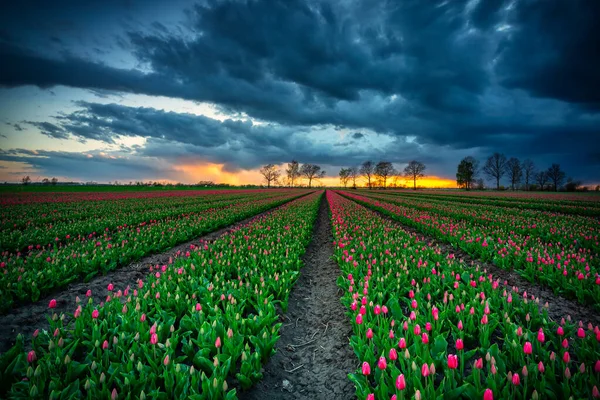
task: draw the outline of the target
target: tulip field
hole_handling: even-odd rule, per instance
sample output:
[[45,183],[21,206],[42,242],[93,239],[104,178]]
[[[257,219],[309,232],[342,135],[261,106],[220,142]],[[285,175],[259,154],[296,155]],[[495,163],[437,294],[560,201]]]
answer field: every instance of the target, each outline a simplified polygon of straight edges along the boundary
[[[358,399],[600,399],[600,274],[600,203],[595,196],[470,194],[465,193],[348,190],[272,189],[262,190],[3,194],[0,198],[0,321],[41,303],[47,320],[31,334],[0,338],[15,344],[0,355],[0,398],[103,399],[242,399],[262,378],[276,349],[293,348],[295,352],[313,351],[308,358],[317,363],[318,336],[294,343],[278,343],[281,329],[293,329],[299,322],[286,319],[290,295],[300,283],[305,264],[319,262],[305,255],[318,227],[325,227],[330,238],[327,257],[336,273],[342,323],[349,333],[343,344],[353,351],[355,369],[345,371]],[[123,285],[109,281],[139,261],[182,245],[187,247],[164,263],[145,265],[145,278]],[[547,288],[555,297],[547,303],[500,278],[497,271],[511,271],[534,287]],[[289,369],[274,367],[288,388],[311,372],[300,364]],[[90,287],[69,304],[59,303],[57,295],[82,282]],[[560,301],[574,302],[588,317],[584,322],[560,313]],[[302,398],[301,393],[277,391],[273,398]],[[90,286],[101,277],[110,279],[106,286]],[[320,349],[325,364],[328,348]],[[464,254],[478,262],[465,262]],[[325,336],[329,327],[319,327]]]

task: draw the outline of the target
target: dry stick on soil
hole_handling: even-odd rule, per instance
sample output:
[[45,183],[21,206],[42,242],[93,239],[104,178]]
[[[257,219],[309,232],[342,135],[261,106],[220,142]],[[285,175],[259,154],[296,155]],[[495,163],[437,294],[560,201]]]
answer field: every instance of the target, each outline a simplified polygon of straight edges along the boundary
[[365,207],[383,218],[392,222],[400,228],[415,235],[424,242],[440,247],[445,252],[451,252],[473,267],[480,266],[496,278],[507,281],[507,286],[511,288],[515,286],[526,291],[530,295],[539,298],[540,302],[539,307],[543,307],[543,304],[548,303],[548,316],[555,321],[559,321],[569,315],[575,321],[581,321],[586,325],[589,321],[594,325],[600,325],[600,317],[597,311],[588,306],[569,299],[559,294],[554,294],[550,289],[538,284],[528,281],[513,271],[507,271],[490,262],[483,262],[474,258],[463,250],[436,239],[432,236],[422,233],[416,229],[408,226],[380,211]]

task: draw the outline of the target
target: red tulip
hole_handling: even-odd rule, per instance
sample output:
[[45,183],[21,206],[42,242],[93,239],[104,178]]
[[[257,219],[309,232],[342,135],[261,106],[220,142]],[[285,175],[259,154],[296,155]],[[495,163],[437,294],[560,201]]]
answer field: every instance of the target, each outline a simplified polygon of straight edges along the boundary
[[448,354],[447,364],[448,362],[448,367],[451,369],[456,369],[458,366],[458,359],[456,355],[454,355],[450,354],[449,356]]
[[484,368],[483,367],[483,362],[482,358],[480,358],[475,361],[475,368],[480,369]]
[[512,375],[512,384],[516,386],[520,385],[520,378],[517,372]]
[[483,400],[493,400],[493,394],[492,390],[488,388],[489,389],[486,389],[484,393]]
[[401,374],[397,377],[396,382],[396,388],[401,391],[405,389],[406,387],[406,383],[405,378],[403,374]]
[[369,363],[365,361],[362,365],[362,374],[365,375],[370,375],[371,371]]
[[35,351],[31,350],[30,352],[29,350],[27,357],[27,361],[30,363],[32,363],[37,360],[37,357]]

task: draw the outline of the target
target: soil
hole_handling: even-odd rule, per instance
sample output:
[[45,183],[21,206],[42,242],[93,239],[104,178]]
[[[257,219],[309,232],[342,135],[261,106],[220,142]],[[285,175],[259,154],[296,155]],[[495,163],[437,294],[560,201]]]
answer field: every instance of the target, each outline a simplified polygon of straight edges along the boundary
[[76,307],[76,297],[84,299],[89,288],[99,301],[98,293],[107,293],[106,289],[109,283],[113,284],[116,291],[125,289],[128,285],[135,289],[138,280],[146,278],[150,266],[169,264],[170,259],[174,259],[189,250],[191,245],[198,245],[213,241],[222,235],[231,230],[247,224],[254,219],[272,212],[280,206],[243,220],[239,222],[181,244],[165,252],[144,257],[136,262],[109,272],[105,275],[92,278],[89,282],[75,282],[60,290],[41,299],[37,302],[18,306],[11,310],[8,314],[0,316],[0,355],[14,345],[17,334],[22,333],[25,339],[25,347],[29,345],[33,332],[37,329],[47,329],[49,325],[47,318],[50,314],[48,306],[51,299],[55,299],[58,304],[53,311],[59,315],[63,313],[67,315],[74,312]]
[[280,317],[283,325],[280,331],[281,336],[276,346],[276,352],[264,367],[264,378],[248,391],[238,393],[241,400],[278,399],[355,399],[355,387],[347,377],[359,367],[359,362],[349,345],[349,338],[352,334],[352,329],[340,300],[341,294],[335,280],[340,274],[339,266],[333,260],[333,238],[328,203],[323,195],[312,239],[303,258],[304,264],[300,276],[290,294],[287,313]]
[[440,247],[443,252],[450,253],[454,253],[457,259],[461,259],[468,264],[475,267],[478,266],[491,274],[502,283],[506,281],[509,288],[515,286],[519,289],[519,293],[527,292],[529,299],[531,295],[539,299],[540,308],[547,302],[549,306],[548,311],[548,316],[556,322],[560,322],[561,318],[566,318],[570,315],[573,321],[581,321],[586,325],[591,322],[594,325],[600,325],[600,315],[593,307],[584,305],[560,295],[555,294],[551,289],[540,283],[533,283],[528,281],[519,275],[514,271],[509,271],[501,268],[490,262],[483,262],[474,258],[464,251],[449,244],[436,239],[432,236],[421,233],[417,229],[407,226],[385,214],[376,210],[369,209],[384,218],[393,222],[398,226],[406,231],[414,234],[425,242]]

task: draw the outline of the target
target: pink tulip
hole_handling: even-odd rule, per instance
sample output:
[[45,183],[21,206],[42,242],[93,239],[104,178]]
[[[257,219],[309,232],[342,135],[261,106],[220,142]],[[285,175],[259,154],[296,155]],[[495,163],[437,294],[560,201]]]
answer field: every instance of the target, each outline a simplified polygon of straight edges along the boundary
[[486,389],[484,393],[483,400],[493,400],[493,394],[492,390],[488,388],[489,389]]
[[389,352],[389,359],[393,361],[397,360],[398,356],[396,351],[395,348],[391,348]]
[[387,363],[386,358],[382,356],[382,357],[379,358],[378,363],[378,368],[381,370],[385,370],[387,367]]
[[428,344],[429,342],[429,338],[427,334],[428,333],[423,333],[421,339],[422,339],[422,343],[424,344]]
[[109,291],[113,291],[114,289],[114,285],[111,283],[109,283],[107,287],[108,292]]
[[114,388],[111,393],[111,400],[117,400],[118,398],[118,394],[116,388]]
[[542,361],[540,361],[538,365],[538,371],[543,374],[545,371],[545,367]]
[[475,368],[480,369],[484,368],[483,367],[483,362],[482,358],[480,358],[475,361]]
[[102,345],[102,349],[104,350],[108,349],[108,342],[109,341],[105,340]]
[[32,363],[37,360],[37,357],[35,351],[31,350],[30,352],[29,350],[27,357],[27,361],[30,363]]
[[[400,338],[398,343],[398,347],[401,349],[405,349],[406,347],[406,340],[404,338]],[[598,362],[599,364],[600,362],[600,361]]]
[[422,366],[421,371],[423,377],[425,377],[429,376],[430,372],[428,365],[425,362]]
[[449,354],[451,355],[448,355],[447,363],[449,368],[452,369],[456,369],[458,366],[458,359],[456,355],[455,355]]
[[456,340],[456,349],[459,350],[463,350],[464,348],[463,340],[459,338],[459,339]]
[[459,330],[463,330],[463,324],[461,319],[460,321],[459,321],[457,326]]
[[595,373],[600,373],[600,360],[598,360],[595,364],[594,369]]
[[570,355],[568,351],[566,352],[565,352],[563,356],[563,360],[565,363],[569,363],[570,361]]
[[150,340],[151,344],[156,345],[158,342],[158,337],[156,333],[152,333],[151,336]]
[[367,330],[366,335],[367,339],[372,339],[373,337],[373,332],[371,328],[367,328],[369,329]]
[[413,331],[415,335],[420,335],[421,333],[421,329],[419,325],[418,324],[414,327]]
[[97,319],[99,316],[99,312],[96,308],[92,313],[92,317],[93,319]]
[[401,391],[406,389],[406,382],[405,378],[403,374],[399,374],[396,380],[396,388]]
[[361,314],[359,313],[356,317],[356,324],[361,325],[363,321],[363,318]]
[[163,363],[165,366],[169,365],[170,362],[169,355],[167,354],[164,359]]
[[540,330],[538,332],[537,339],[540,343],[544,343],[545,339],[545,336],[543,331],[541,327]]
[[375,400],[375,395],[373,393],[369,393],[366,398],[366,400]]
[[559,326],[557,330],[557,334],[560,336],[563,336],[564,334],[564,330],[562,326]]
[[221,338],[219,337],[217,337],[215,342],[215,346],[216,348],[220,348],[221,346]]
[[516,386],[520,385],[520,378],[518,373],[514,373],[512,376],[512,384]]
[[55,299],[51,299],[49,303],[49,308],[52,308],[50,309],[56,308],[57,304],[57,301]]
[[362,365],[362,374],[365,375],[370,375],[371,371],[369,363],[365,361]]
[[530,342],[526,342],[524,345],[524,346],[523,350],[525,354],[532,354],[532,344]]
[[92,295],[92,291],[88,289],[86,293],[86,297],[91,297]]
[[583,328],[579,328],[577,332],[577,336],[580,338],[584,338],[585,336],[585,332]]
[[597,387],[598,386],[594,386],[592,392],[593,397],[596,398],[600,398],[600,392]]

